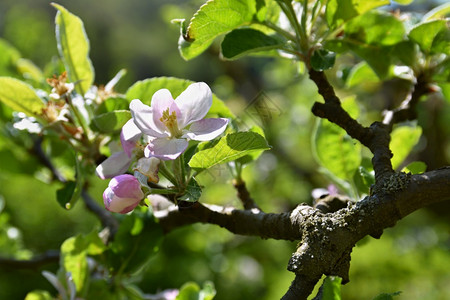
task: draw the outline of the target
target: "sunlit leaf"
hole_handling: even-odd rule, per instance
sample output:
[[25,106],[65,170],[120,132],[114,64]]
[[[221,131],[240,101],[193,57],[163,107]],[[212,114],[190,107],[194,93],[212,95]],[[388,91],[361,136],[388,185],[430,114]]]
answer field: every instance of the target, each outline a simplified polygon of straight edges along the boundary
[[[321,165],[330,171],[335,177],[345,180],[349,180],[353,177],[355,172],[361,164],[361,144],[354,140],[341,128],[325,119],[318,120],[318,124],[314,137],[314,149],[315,155]],[[342,102],[344,108],[352,117],[356,118],[359,113],[359,108],[354,98],[349,98]]]
[[265,51],[274,49],[278,48],[283,44],[278,40],[261,32],[261,31],[249,28],[245,28],[241,29],[236,29],[227,34],[222,42],[221,47],[222,55],[227,59],[236,59],[250,53],[254,52]]
[[82,95],[86,93],[93,83],[94,79],[94,70],[91,62],[89,58],[89,41],[85,32],[84,25],[80,18],[71,13],[65,8],[59,4],[51,3],[58,11],[55,21],[56,25],[56,35],[58,47],[58,50],[62,58],[68,74],[70,81],[75,82],[80,81],[76,86],[77,91]]
[[12,109],[16,111],[22,112],[30,116],[39,117],[42,111],[45,106],[44,102],[40,99],[32,87],[25,83],[17,79],[9,77],[0,77],[0,101]]
[[321,300],[341,300],[341,283],[342,279],[339,277],[331,276],[327,276],[324,280],[323,285],[322,296]]
[[389,0],[328,0],[326,8],[326,19],[330,27],[333,28],[338,26],[353,18],[366,12],[374,8],[385,5],[389,5]]
[[53,298],[49,292],[47,291],[36,290],[28,293],[25,298],[25,300],[53,300]]
[[414,1],[415,0],[393,0],[397,3],[403,5],[408,5]]
[[83,236],[79,235],[80,236],[68,238],[61,246],[61,252],[60,265],[64,268],[65,272],[70,272],[76,288],[77,292],[81,291],[85,288],[86,280],[87,282],[88,270],[86,244],[83,240]]
[[256,151],[266,150],[270,148],[264,137],[254,132],[239,132],[228,134],[220,139],[219,141],[214,143],[209,147],[196,153],[190,160],[189,165],[191,168],[202,169],[206,169],[215,165],[235,160]]
[[430,21],[436,19],[440,19],[450,14],[450,2],[446,2],[448,3],[443,3],[442,5],[438,6],[431,10],[423,16],[423,21]]
[[392,14],[381,11],[374,10],[357,17],[348,22],[345,26],[345,35],[350,39],[357,40],[366,44],[377,45],[390,46],[402,41],[404,39],[405,29],[402,21],[397,18]]
[[[140,99],[145,104],[150,105],[153,94],[160,89],[168,89],[171,93],[174,99],[185,90],[188,86],[194,82],[189,80],[172,77],[154,77],[156,78],[147,79],[140,81],[138,81],[129,88],[126,93],[126,98],[130,101],[134,99]],[[213,102],[209,112],[209,114],[215,114],[221,117],[230,118],[234,118],[233,114],[219,98],[213,93]]]
[[[410,31],[409,36],[410,39],[418,44],[421,50],[426,53],[432,53],[433,48],[432,47],[435,39],[441,31],[448,31],[447,25],[445,20],[434,20],[429,22],[421,23],[416,26]],[[440,37],[444,39],[449,36],[444,34],[444,35]]]
[[216,294],[216,291],[212,282],[206,282],[203,287],[202,290],[196,283],[192,282],[187,282],[181,287],[178,295],[176,299],[179,300],[194,300],[192,299],[201,300],[212,300]]
[[392,130],[391,137],[390,148],[393,154],[393,156],[391,160],[393,168],[396,169],[399,167],[409,154],[413,148],[418,142],[422,133],[422,128],[418,126],[416,127],[402,126]]
[[215,38],[232,30],[241,26],[250,24],[257,12],[257,2],[261,4],[261,1],[251,0],[212,0],[207,2],[198,10],[190,21],[185,34],[180,36],[179,43],[180,52],[182,57],[187,60],[191,59],[199,55],[211,45]]
[[347,86],[350,87],[356,86],[362,84],[374,83],[379,82],[379,79],[376,74],[370,66],[365,62],[361,62],[353,67],[350,72],[347,78],[346,83]]
[[424,162],[420,161],[414,161],[409,164],[402,169],[402,172],[408,172],[414,174],[419,174],[425,172],[427,168],[427,166]]

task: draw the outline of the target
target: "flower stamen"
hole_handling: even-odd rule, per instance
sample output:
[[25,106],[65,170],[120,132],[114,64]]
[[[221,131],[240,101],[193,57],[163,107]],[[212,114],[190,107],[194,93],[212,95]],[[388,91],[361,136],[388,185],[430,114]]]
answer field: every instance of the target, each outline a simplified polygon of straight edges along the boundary
[[178,138],[182,136],[182,132],[178,127],[177,117],[175,111],[169,112],[169,108],[164,111],[163,112],[162,116],[159,120],[166,126],[170,133],[171,137],[176,138]]

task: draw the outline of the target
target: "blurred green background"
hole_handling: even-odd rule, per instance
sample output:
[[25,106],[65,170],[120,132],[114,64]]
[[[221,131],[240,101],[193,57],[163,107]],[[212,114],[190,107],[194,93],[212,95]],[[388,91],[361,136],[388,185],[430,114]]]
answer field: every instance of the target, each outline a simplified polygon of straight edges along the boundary
[[[246,124],[259,123],[245,109],[256,97],[263,97],[275,108],[270,125],[262,124],[273,149],[262,156],[259,161],[245,169],[244,178],[252,195],[265,212],[281,212],[291,209],[301,202],[312,202],[311,190],[332,183],[318,169],[311,151],[311,133],[316,122],[309,110],[316,97],[316,89],[299,71],[299,66],[292,62],[258,57],[226,62],[219,60],[217,48],[213,47],[200,57],[188,62],[183,61],[177,52],[178,27],[169,21],[176,18],[190,18],[203,1],[80,0],[58,2],[83,20],[91,45],[91,59],[96,71],[96,85],[106,84],[122,67],[128,70],[127,75],[116,88],[123,93],[134,81],[157,76],[172,76],[207,82],[212,88]],[[279,299],[286,291],[293,277],[286,269],[290,255],[295,249],[296,243],[237,236],[215,226],[193,225],[170,233],[140,281],[139,288],[149,293],[180,286],[190,280],[202,283],[212,279],[217,289],[216,299]],[[343,299],[371,299],[380,293],[402,291],[398,299],[450,299],[450,207],[448,203],[416,212],[385,232],[379,241],[368,237],[353,250],[349,285],[343,286]],[[1,126],[0,145],[0,256],[25,259],[50,249],[57,249],[64,240],[78,233],[87,233],[101,224],[80,202],[72,211],[64,211],[55,200],[55,191],[61,186],[48,183],[46,171],[19,146],[31,142],[19,134],[11,141],[10,111],[0,105]],[[47,0],[1,0],[0,5],[0,37],[20,52],[20,57],[30,59],[50,77],[53,71],[48,65],[57,55],[54,27],[55,10]],[[408,160],[424,160],[431,170],[450,163],[450,122],[449,99],[436,96],[422,104],[419,124],[424,128],[424,136]],[[57,293],[40,273],[44,270],[56,271],[57,264],[49,264],[33,270],[0,268],[0,299],[23,299],[27,292],[36,289],[45,289]],[[362,121],[366,126],[379,117],[378,110],[397,100],[402,91],[400,82],[393,80],[382,85],[370,83],[356,91],[363,107]],[[201,202],[239,206],[227,169],[219,166],[199,179],[206,187]],[[347,62],[354,63],[354,58],[347,58],[334,69],[341,75],[331,79],[337,86],[343,88]],[[93,177],[91,195],[101,203],[101,194],[107,183]],[[411,9],[424,11],[436,4],[432,1],[416,2]],[[9,75],[8,70],[0,52],[0,75]]]

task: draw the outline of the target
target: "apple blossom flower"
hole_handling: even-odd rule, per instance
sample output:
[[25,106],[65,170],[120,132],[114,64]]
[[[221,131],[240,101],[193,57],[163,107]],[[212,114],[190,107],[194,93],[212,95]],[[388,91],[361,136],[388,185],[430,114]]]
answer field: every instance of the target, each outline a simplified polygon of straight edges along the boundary
[[129,212],[133,210],[140,202],[144,198],[144,194],[141,189],[141,186],[139,182],[134,176],[128,174],[124,174],[115,177],[111,180],[108,186],[105,190],[103,194],[104,204],[106,209],[110,211],[124,214]]
[[111,178],[117,175],[122,174],[126,172],[130,166],[134,158],[133,152],[137,147],[137,143],[141,137],[142,133],[134,124],[133,120],[129,120],[123,127],[120,136],[121,143],[123,150],[118,152],[114,153],[99,165],[96,169],[96,174],[102,179]]
[[213,118],[203,119],[208,112],[212,104],[212,92],[206,83],[200,82],[190,85],[174,100],[169,90],[165,89],[158,90],[152,97],[151,106],[144,105],[140,100],[136,99],[130,103],[130,108],[135,125],[149,138],[149,142],[144,151],[145,157],[156,157],[162,160],[171,160],[176,159],[179,155],[185,151],[188,146],[188,140],[205,141],[212,140],[224,132],[229,121],[224,118]]

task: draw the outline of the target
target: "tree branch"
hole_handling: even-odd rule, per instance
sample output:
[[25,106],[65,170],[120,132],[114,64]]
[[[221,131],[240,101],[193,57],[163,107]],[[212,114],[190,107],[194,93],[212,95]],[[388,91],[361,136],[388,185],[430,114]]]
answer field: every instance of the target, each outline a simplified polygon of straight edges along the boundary
[[47,250],[44,254],[38,255],[28,260],[21,260],[4,258],[0,258],[0,268],[17,269],[37,269],[47,264],[54,263],[58,263],[60,256],[59,251],[55,250]]
[[217,225],[226,229],[235,234],[257,236],[264,238],[268,238],[288,240],[297,240],[301,238],[301,233],[298,224],[291,220],[291,212],[287,212],[278,214],[272,213],[265,213],[257,209],[243,210],[239,210],[235,208],[229,208],[213,205],[202,204],[197,202],[190,207],[179,209],[175,205],[166,210],[155,212],[155,217],[157,217],[166,234],[179,227],[196,223],[205,223]]

